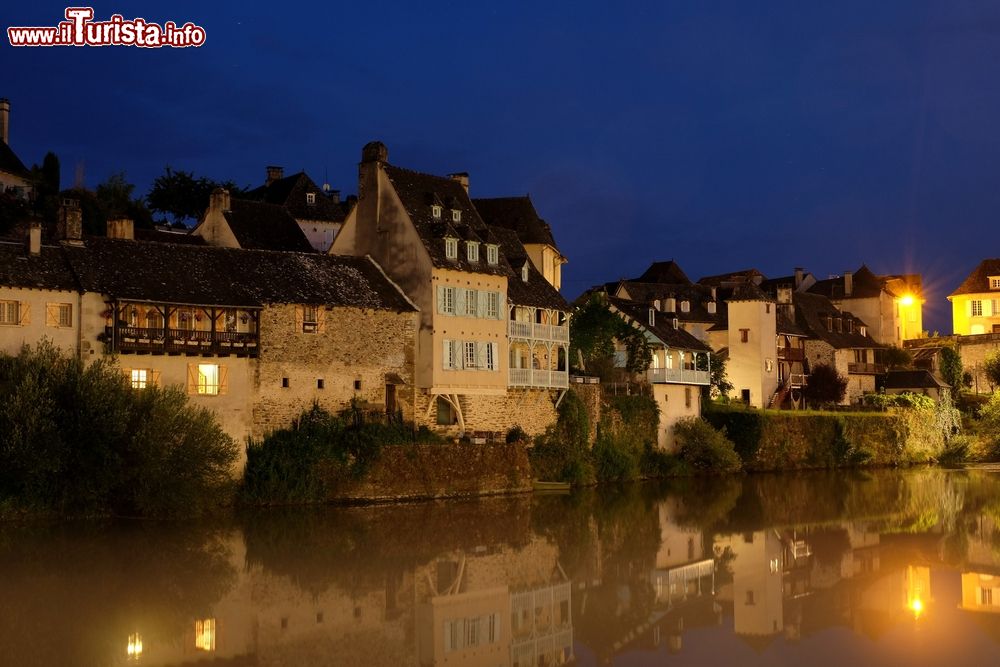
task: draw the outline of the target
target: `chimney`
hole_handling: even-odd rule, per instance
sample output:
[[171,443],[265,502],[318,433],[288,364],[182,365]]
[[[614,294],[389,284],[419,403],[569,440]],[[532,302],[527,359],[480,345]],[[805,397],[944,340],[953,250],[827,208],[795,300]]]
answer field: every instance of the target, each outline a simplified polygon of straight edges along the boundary
[[843,276],[844,284],[844,296],[851,296],[853,292],[853,273],[849,271],[845,271]]
[[340,203],[340,190],[336,189],[327,189],[327,196],[330,201],[334,203]]
[[270,185],[275,181],[283,178],[283,167],[279,166],[266,166],[266,180],[265,185]]
[[381,141],[373,141],[365,145],[362,150],[362,163],[375,162],[387,162],[388,158],[388,149]]
[[28,251],[31,256],[36,256],[40,255],[41,245],[41,223],[37,220],[33,220],[29,223],[28,238]]
[[0,98],[0,137],[4,144],[9,144],[9,127],[10,105],[9,100],[5,98]]
[[68,198],[64,198],[59,206],[57,216],[57,237],[61,240],[77,243],[82,242],[82,213],[79,201],[75,199]]
[[469,174],[466,172],[459,172],[455,173],[449,174],[450,179],[457,182],[461,184],[465,190],[468,195],[469,191]]
[[210,196],[210,210],[220,212],[231,210],[231,203],[229,191],[218,186],[218,188],[214,189]]
[[109,219],[107,223],[107,237],[117,239],[134,240],[134,223],[132,219],[122,217],[120,218]]
[[796,291],[801,285],[803,281],[804,273],[804,269],[800,267],[796,267],[794,270],[794,287]]

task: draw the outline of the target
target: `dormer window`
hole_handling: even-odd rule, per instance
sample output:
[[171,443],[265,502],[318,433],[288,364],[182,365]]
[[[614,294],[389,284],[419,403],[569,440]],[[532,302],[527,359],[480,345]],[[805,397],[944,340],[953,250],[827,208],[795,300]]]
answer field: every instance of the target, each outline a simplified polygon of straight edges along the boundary
[[316,194],[311,192],[310,193],[306,193],[306,203],[309,205],[315,205],[316,201]]
[[679,329],[679,319],[675,317],[675,318],[672,319],[672,325],[675,330]]
[[661,301],[658,299],[653,302],[653,308],[658,311],[661,310]]
[[826,324],[828,332],[833,332],[833,317],[831,316],[827,316],[826,320]]
[[440,219],[442,212],[442,207],[436,204],[431,206],[431,211],[433,219]]
[[522,266],[521,273],[521,277],[523,282],[527,283],[529,279],[529,269],[527,263]]
[[854,332],[854,324],[853,320],[849,320],[847,321],[848,327],[848,332],[853,334]]
[[461,220],[461,211],[456,209],[457,210],[452,210],[452,221],[457,223],[462,221]]
[[838,317],[835,321],[836,327],[836,331],[839,333],[843,332],[842,331],[842,319]]
[[1000,276],[989,276],[989,288],[992,290],[1000,290]]
[[486,248],[487,252],[487,264],[494,265],[498,264],[499,256],[499,247],[494,244],[487,244]]
[[713,301],[707,303],[707,310],[709,314],[715,314],[716,312],[716,303]]
[[445,238],[445,247],[446,257],[452,260],[456,260],[458,256],[458,239],[454,238]]
[[648,312],[648,323],[650,327],[655,326],[655,315],[656,311],[654,308],[650,308]]
[[690,311],[690,302],[687,300],[683,300],[681,303],[681,311],[685,313],[686,313]]
[[860,325],[860,334],[863,336],[867,337],[867,327],[862,325],[861,327]]
[[469,262],[479,262],[479,242],[471,242],[467,242],[467,258]]

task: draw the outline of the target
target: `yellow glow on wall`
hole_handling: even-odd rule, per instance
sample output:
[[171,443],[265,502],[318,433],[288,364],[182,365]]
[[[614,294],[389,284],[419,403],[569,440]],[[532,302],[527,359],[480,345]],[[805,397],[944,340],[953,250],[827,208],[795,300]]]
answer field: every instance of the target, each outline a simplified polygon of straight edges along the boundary
[[127,655],[129,660],[139,660],[143,651],[143,645],[141,636],[137,633],[129,634],[127,648]]
[[908,293],[900,299],[900,304],[905,307],[908,307],[914,304],[914,297]]
[[211,619],[199,620],[195,621],[195,645],[196,649],[206,651],[215,651],[216,647],[216,620],[212,617]]

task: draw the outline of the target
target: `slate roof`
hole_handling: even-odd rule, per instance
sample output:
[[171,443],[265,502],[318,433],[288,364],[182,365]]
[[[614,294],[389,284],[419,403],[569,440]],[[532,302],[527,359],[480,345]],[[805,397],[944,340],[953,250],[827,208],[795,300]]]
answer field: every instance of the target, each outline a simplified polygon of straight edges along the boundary
[[[247,193],[246,198],[282,206],[297,220],[316,220],[334,222],[343,222],[349,206],[346,202],[336,202],[326,195],[305,172],[299,172],[261,186]],[[306,196],[309,192],[315,194],[315,204],[308,204]]]
[[884,379],[883,386],[888,389],[900,389],[949,388],[951,386],[937,378],[927,370],[893,370],[887,372]]
[[733,272],[703,277],[698,280],[699,284],[711,286],[721,286],[727,283],[734,283],[754,282],[757,284],[767,278],[759,271],[753,268]]
[[225,218],[242,249],[302,252],[315,252],[302,231],[295,219],[283,206],[250,200],[232,199],[230,203],[231,209],[224,212]]
[[[860,329],[865,323],[848,312],[839,310],[826,296],[810,293],[794,293],[793,298],[796,315],[796,324],[811,337],[825,341],[836,349],[857,348],[884,348],[885,346],[875,341],[870,335],[861,335]],[[826,319],[830,315],[836,320],[839,316],[843,322],[841,331],[828,331]],[[847,320],[853,320],[854,324],[853,332],[848,331]]]
[[30,178],[30,172],[21,161],[8,144],[0,140],[0,170],[11,174],[25,178]]
[[515,231],[521,242],[525,244],[547,244],[555,248],[557,247],[549,225],[544,220],[540,218],[528,195],[520,197],[477,198],[472,201],[485,223],[492,226],[501,227]]
[[833,300],[857,298],[867,298],[878,297],[884,287],[884,280],[875,274],[867,266],[863,266],[853,273],[852,284],[852,292],[849,296],[845,294],[844,283],[844,278],[842,277],[819,280],[808,290],[810,293],[819,294]]
[[651,333],[668,346],[677,349],[711,352],[711,348],[688,332],[681,328],[675,329],[672,325],[670,314],[659,312],[655,313],[655,326],[649,326],[648,320],[650,307],[644,304],[614,297],[608,297],[608,303],[616,309],[636,322],[642,329]]
[[[446,232],[458,233],[458,238],[474,235],[481,237],[489,231],[462,184],[450,178],[430,175],[394,166],[386,163],[383,168],[424,245],[434,266],[468,272],[504,275],[511,269],[502,262],[497,265],[489,265],[485,260],[485,249],[480,248],[480,262],[468,262],[465,244],[459,243],[458,259],[453,260],[446,257],[444,239]],[[441,219],[433,219],[431,206],[436,203],[443,207]],[[452,210],[460,211],[460,222],[452,222]]]
[[29,255],[26,242],[0,242],[0,286],[56,290],[79,291],[79,286],[75,276],[62,251],[61,246],[42,245],[40,254],[36,256]]
[[159,229],[152,229],[134,228],[134,235],[136,240],[178,244],[195,245],[207,245],[206,241],[200,236],[194,235],[189,232],[179,232],[167,231]]
[[[672,298],[676,299],[675,308],[671,315],[675,315],[684,322],[713,323],[719,320],[719,311],[723,309],[716,298],[717,305],[715,314],[709,313],[706,304],[712,300],[711,288],[694,284],[670,284],[646,283],[635,281],[620,281],[610,293],[615,293],[618,287],[623,287],[631,300],[643,303],[648,306],[659,300],[665,313],[665,299]],[[684,299],[689,302],[689,311],[684,313],[681,307],[681,303]]]
[[653,262],[642,275],[635,279],[636,282],[671,284],[691,284],[690,280],[677,263],[673,260],[663,261]]
[[210,246],[176,245],[95,237],[87,240],[82,247],[67,246],[63,249],[82,289],[120,299],[188,304],[253,307],[273,303],[300,303],[388,310],[405,312],[416,310],[370,258],[319,254],[245,250]]
[[[491,236],[499,243],[501,252],[501,263],[505,258],[511,270],[508,276],[507,297],[510,302],[517,305],[551,309],[567,312],[572,309],[565,299],[543,276],[533,265],[515,231],[506,228],[490,227]],[[521,271],[525,263],[528,267],[528,282],[523,281]]]
[[[984,259],[977,266],[966,278],[957,289],[950,294],[950,296],[957,296],[966,294],[987,293],[991,292],[988,280],[990,276],[1000,276],[1000,258],[994,258],[992,259]],[[991,291],[997,294],[997,289]]]
[[740,284],[734,287],[726,300],[729,301],[761,301],[774,303],[775,299],[770,296],[753,283],[748,281]]

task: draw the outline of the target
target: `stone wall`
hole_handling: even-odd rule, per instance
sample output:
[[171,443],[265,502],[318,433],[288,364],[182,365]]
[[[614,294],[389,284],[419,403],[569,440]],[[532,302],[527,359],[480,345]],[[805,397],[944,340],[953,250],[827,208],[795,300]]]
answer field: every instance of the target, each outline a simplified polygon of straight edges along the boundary
[[332,412],[340,411],[356,398],[376,410],[385,410],[387,384],[395,384],[396,402],[405,419],[413,420],[414,390],[414,341],[417,314],[352,308],[337,308],[326,311],[322,326],[316,333],[303,333],[296,323],[296,305],[276,305],[264,308],[261,314],[261,344],[257,372],[257,390],[253,398],[252,432],[255,437],[286,426],[314,402]]
[[[519,426],[531,436],[540,434],[551,424],[555,423],[557,416],[555,405],[559,392],[555,390],[510,388],[504,395],[472,394],[459,395],[459,401],[462,407],[466,432],[496,432],[505,433],[514,426]],[[418,391],[416,397],[416,425],[424,425],[444,435],[458,436],[460,431],[459,425],[445,426],[437,425],[437,414],[434,395]]]
[[589,443],[592,446],[596,438],[597,432],[596,425],[600,423],[602,416],[602,392],[600,383],[592,384],[571,383],[570,390],[579,397],[585,407],[590,424]]
[[806,340],[804,344],[805,354],[811,369],[820,364],[832,365],[840,376],[849,379],[843,405],[853,404],[859,402],[865,393],[871,393],[875,391],[875,379],[874,375],[849,374],[849,364],[854,362],[854,349],[835,349],[826,342],[818,340]]
[[480,445],[456,444],[420,444],[383,447],[379,458],[361,481],[343,484],[330,500],[337,501],[381,501],[485,495],[526,492],[531,490],[531,470],[525,447],[521,443]]

